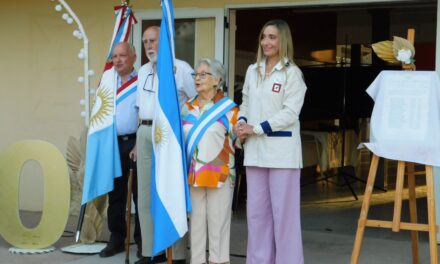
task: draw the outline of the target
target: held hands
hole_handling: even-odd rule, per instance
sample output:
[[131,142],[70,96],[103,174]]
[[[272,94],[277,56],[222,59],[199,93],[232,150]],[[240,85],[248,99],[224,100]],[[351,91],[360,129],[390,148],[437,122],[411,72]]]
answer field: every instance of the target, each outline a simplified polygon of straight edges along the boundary
[[235,134],[236,134],[240,141],[243,142],[247,137],[252,135],[254,134],[253,130],[253,126],[245,123],[236,123],[233,129]]

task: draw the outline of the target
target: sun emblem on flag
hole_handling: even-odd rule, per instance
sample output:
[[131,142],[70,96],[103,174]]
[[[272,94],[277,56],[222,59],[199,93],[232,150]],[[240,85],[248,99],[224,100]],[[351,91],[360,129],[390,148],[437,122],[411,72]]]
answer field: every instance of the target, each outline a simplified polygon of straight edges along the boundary
[[109,89],[105,89],[103,86],[102,88],[97,90],[97,92],[94,104],[92,108],[90,123],[90,126],[93,127],[100,124],[104,123],[105,119],[109,117],[108,116],[112,114],[113,110],[113,92]]
[[167,126],[163,123],[158,122],[155,127],[154,135],[154,139],[156,146],[160,147],[164,145],[168,140],[168,130]]

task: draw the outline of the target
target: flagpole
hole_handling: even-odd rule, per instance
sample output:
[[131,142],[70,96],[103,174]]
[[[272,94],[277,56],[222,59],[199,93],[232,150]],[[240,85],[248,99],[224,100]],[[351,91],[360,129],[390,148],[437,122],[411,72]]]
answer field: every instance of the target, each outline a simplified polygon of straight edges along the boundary
[[81,206],[79,217],[77,225],[75,240],[75,242],[77,242],[79,241],[82,227],[82,225],[84,218],[86,208],[87,204],[87,203]]
[[132,169],[130,165],[129,174],[128,184],[127,199],[126,222],[126,229],[125,250],[125,254],[126,252],[125,259],[125,264],[129,264],[129,257],[130,241],[131,231],[130,233],[131,227],[131,213],[132,195],[133,189],[132,191],[133,179],[133,167]]
[[[169,247],[168,247],[166,251],[167,251],[167,264],[172,264],[172,246],[171,246]],[[175,65],[174,51],[172,53],[173,55],[172,57],[173,61],[172,65]],[[173,51],[174,49],[174,48],[173,46]]]
[[167,264],[172,264],[172,248],[171,246],[167,248]]

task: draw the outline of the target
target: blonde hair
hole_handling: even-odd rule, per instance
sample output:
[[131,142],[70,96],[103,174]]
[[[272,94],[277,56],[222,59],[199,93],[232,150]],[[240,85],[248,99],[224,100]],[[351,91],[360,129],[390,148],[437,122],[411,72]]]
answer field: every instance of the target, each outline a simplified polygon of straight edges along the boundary
[[[293,63],[293,56],[294,52],[291,31],[288,24],[283,20],[277,19],[275,20],[271,20],[266,23],[261,30],[259,36],[259,40],[257,56],[257,64],[260,64],[265,57],[262,50],[261,45],[261,40],[265,29],[269,26],[273,26],[278,29],[279,45],[279,59],[284,67],[287,63]],[[287,57],[287,62],[286,60]]]

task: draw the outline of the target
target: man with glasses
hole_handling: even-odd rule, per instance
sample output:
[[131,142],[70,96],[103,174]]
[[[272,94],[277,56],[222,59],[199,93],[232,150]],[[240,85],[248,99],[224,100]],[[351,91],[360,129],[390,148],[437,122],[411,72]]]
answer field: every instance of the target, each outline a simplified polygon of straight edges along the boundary
[[[157,256],[152,259],[152,239],[153,229],[150,208],[150,200],[151,194],[150,189],[151,178],[152,142],[154,135],[152,135],[152,121],[154,116],[156,101],[156,94],[158,91],[158,82],[156,70],[160,28],[157,26],[150,26],[144,32],[142,38],[144,48],[149,62],[141,67],[138,74],[137,105],[139,109],[139,114],[140,124],[137,135],[137,154],[138,160],[137,164],[138,174],[138,200],[139,220],[141,224],[142,244],[142,257],[134,264],[139,264],[158,263],[166,261],[165,253]],[[194,81],[191,75],[194,71],[189,64],[181,60],[175,59],[175,77],[180,107],[190,98],[196,95]],[[178,264],[182,264],[186,263],[186,257],[187,245],[185,237],[173,245],[173,263]]]

